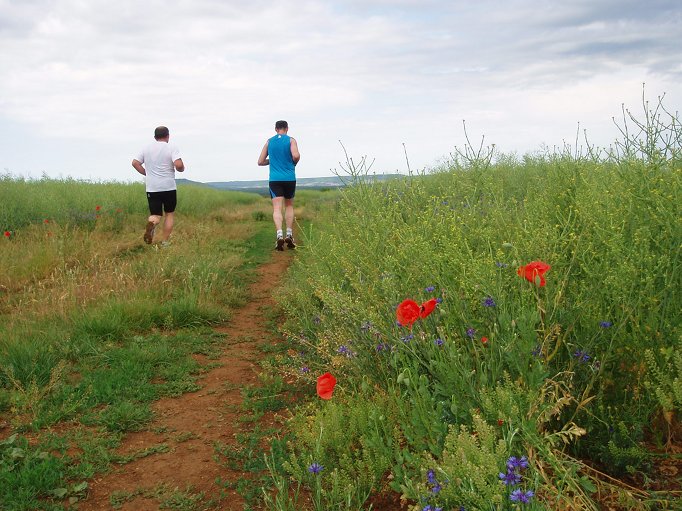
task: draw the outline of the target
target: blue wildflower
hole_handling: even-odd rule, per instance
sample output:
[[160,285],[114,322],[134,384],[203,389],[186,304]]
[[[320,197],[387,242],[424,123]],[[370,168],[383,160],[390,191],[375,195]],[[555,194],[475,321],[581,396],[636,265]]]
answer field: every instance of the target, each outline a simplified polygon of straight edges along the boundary
[[300,371],[303,373],[309,373],[310,371],[310,369],[306,366],[302,366],[304,367],[301,367]]
[[499,479],[506,485],[515,486],[521,482],[521,475],[512,470],[509,470],[505,473],[499,473]]
[[434,494],[436,494],[440,492],[442,488],[440,484],[436,484],[431,488],[431,492]]
[[466,335],[471,338],[474,338],[476,334],[476,330],[475,329],[470,327],[466,331]]
[[496,305],[495,301],[494,300],[491,296],[487,296],[483,301],[483,306],[488,307],[495,307]]
[[439,304],[442,303],[443,299],[441,297],[437,297],[439,298],[436,298],[436,302]]
[[437,484],[437,479],[436,479],[434,470],[430,469],[427,472],[427,479],[428,483],[433,484]]
[[534,492],[532,490],[524,491],[520,489],[515,489],[510,495],[510,500],[514,502],[529,503],[531,498],[534,496]]
[[384,343],[381,343],[376,346],[376,351],[379,352],[386,350],[390,349],[389,348],[388,344]]
[[438,346],[442,346],[444,343],[444,341],[442,339],[438,338],[434,340],[434,344]]
[[610,328],[613,324],[612,322],[608,321],[601,321],[598,325],[602,328]]
[[523,457],[519,458],[512,456],[507,459],[506,465],[509,470],[524,469],[528,468],[528,460],[526,456],[521,456]]
[[585,363],[589,361],[591,357],[590,356],[586,351],[580,350],[578,350],[572,355],[576,358],[582,363]]
[[508,264],[507,263],[497,262],[495,263],[498,268],[507,268],[508,266]]
[[402,337],[401,340],[405,343],[409,343],[414,337],[414,335],[410,333],[406,336]]
[[434,286],[429,286],[425,288],[424,291],[428,293],[432,292],[436,289],[435,288]]
[[320,473],[324,468],[323,466],[315,462],[308,467],[308,471],[311,473],[316,475]]

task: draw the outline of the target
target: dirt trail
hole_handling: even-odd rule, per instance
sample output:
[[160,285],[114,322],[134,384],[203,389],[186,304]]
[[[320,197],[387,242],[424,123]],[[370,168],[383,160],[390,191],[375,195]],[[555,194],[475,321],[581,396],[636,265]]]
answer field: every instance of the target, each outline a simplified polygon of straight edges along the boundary
[[226,493],[217,508],[225,510],[243,510],[242,498],[233,490],[227,491],[216,484],[216,477],[232,481],[240,480],[243,474],[229,470],[215,461],[214,442],[235,445],[235,433],[240,432],[241,391],[244,386],[256,383],[259,371],[258,360],[262,355],[258,345],[278,340],[267,327],[264,309],[272,305],[271,293],[291,261],[291,253],[275,253],[271,260],[259,267],[257,280],[250,288],[250,300],[243,308],[235,310],[231,322],[217,330],[229,333],[228,343],[219,359],[206,362],[218,362],[220,366],[207,372],[198,382],[203,389],[174,398],[163,398],[153,405],[156,418],[146,431],[127,435],[118,451],[122,454],[132,453],[164,443],[170,448],[168,452],[154,454],[115,468],[112,472],[91,481],[89,497],[77,505],[80,511],[103,510],[114,509],[110,501],[110,494],[127,495],[119,509],[126,511],[159,510],[159,500],[152,495],[162,485],[171,490],[185,491],[190,487],[193,494],[205,492],[204,502]]

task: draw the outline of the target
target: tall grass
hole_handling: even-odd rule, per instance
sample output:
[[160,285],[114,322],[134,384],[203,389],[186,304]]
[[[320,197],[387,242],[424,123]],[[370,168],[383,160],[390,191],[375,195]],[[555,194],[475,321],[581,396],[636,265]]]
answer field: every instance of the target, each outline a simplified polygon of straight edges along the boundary
[[[301,354],[291,357],[288,371],[305,384],[329,370],[339,379],[335,403],[303,408],[291,423],[298,439],[292,443],[288,474],[324,497],[316,509],[359,509],[365,501],[350,489],[371,487],[377,493],[385,483],[421,508],[511,509],[519,492],[534,491],[528,509],[598,509],[596,499],[618,494],[625,509],[644,509],[661,496],[646,489],[653,459],[644,445],[661,445],[680,422],[673,395],[682,375],[672,374],[666,384],[648,376],[644,353],[673,368],[672,357],[680,335],[682,208],[682,170],[679,158],[644,160],[639,158],[589,159],[566,154],[467,161],[455,160],[433,173],[384,184],[373,184],[349,161],[355,181],[343,194],[338,207],[310,240],[304,257],[294,266],[289,290],[279,300],[288,315],[287,332],[299,342]],[[409,328],[396,325],[396,308],[406,297],[421,303],[436,297],[440,302],[434,313]],[[543,288],[518,276],[517,270],[533,260],[551,264]],[[526,455],[530,466],[503,481],[508,457]],[[306,468],[315,461],[328,470],[312,479]],[[661,402],[668,403],[667,430],[655,422],[663,413]],[[381,416],[380,423],[363,416],[372,410]]]

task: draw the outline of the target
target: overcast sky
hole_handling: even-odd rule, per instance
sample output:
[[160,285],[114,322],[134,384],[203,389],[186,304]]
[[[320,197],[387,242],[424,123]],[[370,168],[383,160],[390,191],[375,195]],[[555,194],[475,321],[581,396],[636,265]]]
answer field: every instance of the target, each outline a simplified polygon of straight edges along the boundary
[[327,1],[145,0],[0,0],[0,173],[32,177],[48,176],[127,181],[139,178],[130,164],[137,151],[152,139],[156,125],[168,126],[188,168],[183,177],[204,182],[267,178],[267,168],[255,165],[260,151],[278,119],[286,119],[303,155],[297,171],[299,177],[328,176],[343,158],[340,139],[352,156],[375,158],[375,172],[406,172],[404,142],[412,169],[431,168],[464,142],[462,119],[476,142],[482,135],[501,150],[521,154],[574,141],[578,122],[593,143],[605,145],[619,136],[611,118],[620,115],[621,103],[639,112],[643,81],[650,100],[665,92],[667,107],[674,111],[682,106],[682,0],[476,0],[367,0]]

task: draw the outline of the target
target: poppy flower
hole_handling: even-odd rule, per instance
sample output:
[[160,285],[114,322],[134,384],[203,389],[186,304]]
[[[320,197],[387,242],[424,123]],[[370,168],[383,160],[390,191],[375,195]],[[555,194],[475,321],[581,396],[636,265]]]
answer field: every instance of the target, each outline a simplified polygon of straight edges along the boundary
[[317,393],[320,398],[327,400],[331,399],[335,385],[336,385],[336,380],[334,376],[328,372],[318,377],[317,382]]
[[9,231],[5,231],[4,234],[5,237],[7,238],[11,237],[11,232]]
[[432,313],[438,303],[436,298],[433,298],[421,304],[419,316],[423,319]]
[[414,300],[406,299],[398,305],[396,312],[396,316],[398,323],[402,326],[411,326],[420,316],[420,307]]
[[497,420],[497,424],[500,428],[501,427],[504,425],[504,420],[500,419]]
[[549,270],[551,266],[541,261],[534,261],[526,265],[518,268],[517,274],[523,277],[530,282],[538,284],[537,279],[539,276],[539,286],[541,287],[545,286],[545,282],[544,273]]
[[481,337],[481,343],[485,345],[486,344],[488,343],[488,338],[484,336],[485,337]]
[[49,224],[49,219],[44,219],[44,223],[47,224]]
[[101,206],[99,205],[98,204],[95,208],[96,211],[100,211],[101,210]]

